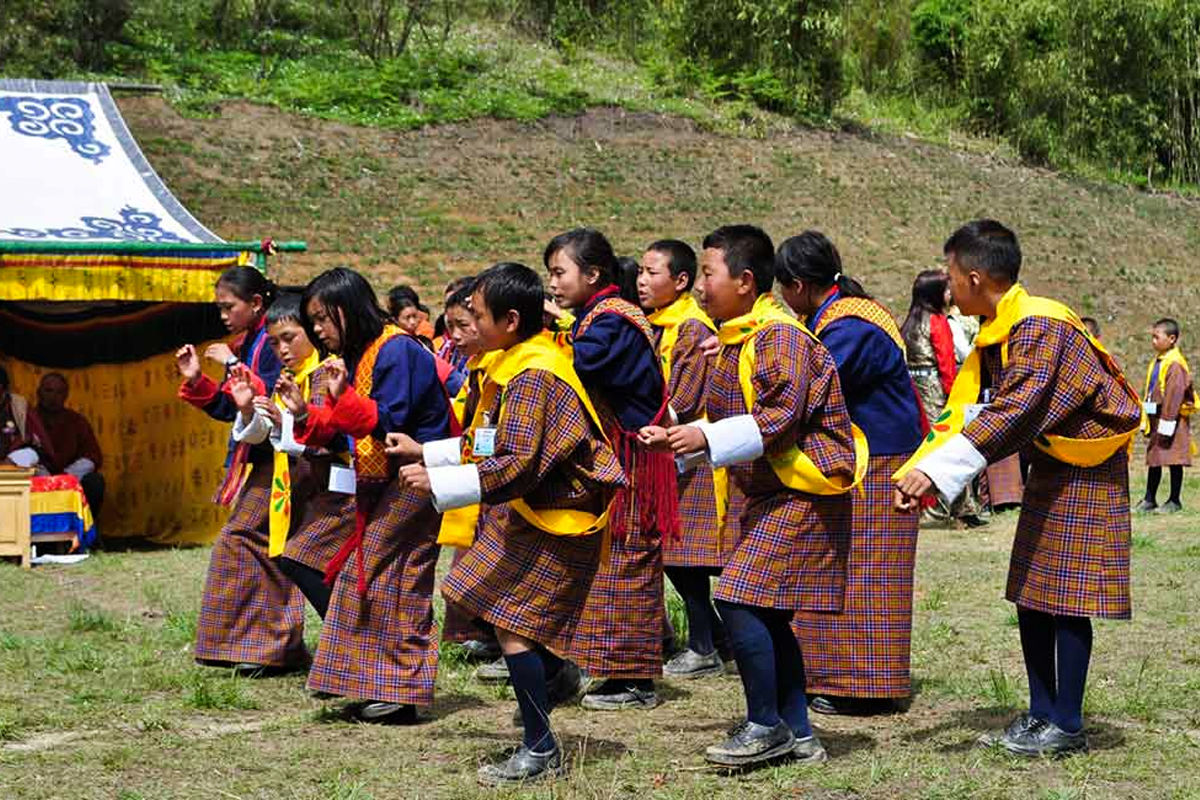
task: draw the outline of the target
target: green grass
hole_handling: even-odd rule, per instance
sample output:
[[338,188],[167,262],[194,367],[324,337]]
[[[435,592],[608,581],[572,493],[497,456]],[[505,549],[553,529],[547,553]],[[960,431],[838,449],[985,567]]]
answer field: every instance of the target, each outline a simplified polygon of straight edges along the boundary
[[[529,793],[483,791],[474,785],[474,769],[515,742],[511,690],[477,684],[457,648],[448,648],[440,666],[436,704],[416,728],[380,728],[347,722],[340,703],[308,696],[302,675],[253,681],[192,664],[190,646],[171,619],[194,619],[208,559],[206,548],[99,554],[78,566],[24,571],[0,564],[0,599],[6,610],[0,641],[0,796],[17,800],[205,797],[343,799],[533,797],[686,800],[714,797],[917,798],[1196,797],[1200,791],[1194,760],[1200,740],[1200,641],[1191,616],[1200,596],[1193,574],[1199,514],[1190,510],[1181,515],[1136,517],[1135,533],[1159,544],[1134,551],[1134,621],[1099,623],[1085,709],[1094,745],[1091,754],[1061,761],[1027,762],[972,746],[979,733],[1004,725],[1025,704],[1027,688],[1010,607],[1002,599],[1014,515],[974,531],[922,530],[917,568],[912,661],[917,693],[907,714],[863,719],[815,718],[832,760],[817,769],[787,764],[731,777],[704,768],[701,754],[744,710],[737,678],[661,685],[665,704],[654,712],[604,715],[565,708],[553,717],[574,765],[569,778]],[[306,638],[314,646],[320,622],[310,615]]]

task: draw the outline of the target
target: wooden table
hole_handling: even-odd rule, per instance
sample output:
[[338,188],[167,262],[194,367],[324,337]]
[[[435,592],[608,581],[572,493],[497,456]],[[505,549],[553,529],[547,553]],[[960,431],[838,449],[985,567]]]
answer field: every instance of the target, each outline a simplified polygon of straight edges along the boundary
[[0,465],[0,557],[15,556],[19,558],[22,568],[31,569],[31,532],[30,485],[34,471],[30,469],[23,469],[9,465]]

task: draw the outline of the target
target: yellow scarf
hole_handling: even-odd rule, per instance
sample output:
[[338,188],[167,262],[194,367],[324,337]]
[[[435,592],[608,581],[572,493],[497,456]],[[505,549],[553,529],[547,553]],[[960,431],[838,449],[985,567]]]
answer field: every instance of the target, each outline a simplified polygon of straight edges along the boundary
[[[543,369],[568,384],[580,400],[599,434],[604,437],[602,424],[574,368],[572,355],[559,337],[543,332],[506,350],[487,354],[493,357],[481,359],[483,372],[479,399],[470,426],[463,432],[462,445],[465,460],[479,460],[472,456],[474,431],[482,425],[486,425],[485,418],[499,393],[518,375],[530,369]],[[534,510],[521,498],[509,502],[513,509],[534,527],[554,535],[569,536],[587,535],[604,530],[608,522],[608,510],[598,517],[585,511],[548,509]],[[473,542],[481,508],[478,504],[444,513],[437,543],[468,548]],[[499,414],[504,414],[503,396]]]
[[[963,429],[965,408],[978,402],[982,381],[981,348],[1001,344],[1002,365],[1008,363],[1008,341],[1012,328],[1019,322],[1030,317],[1043,317],[1066,322],[1085,336],[1106,369],[1140,406],[1140,399],[1104,346],[1092,335],[1073,311],[1057,301],[1029,295],[1020,284],[1014,284],[1003,296],[997,306],[996,316],[983,324],[975,341],[975,346],[965,361],[953,384],[946,408],[934,422],[932,429],[918,450],[892,477],[896,481],[926,456]],[[1103,463],[1121,448],[1129,445],[1141,424],[1127,432],[1097,439],[1078,439],[1050,434],[1037,437],[1034,446],[1062,462],[1083,467],[1092,467]]]
[[[813,342],[819,344],[818,338],[800,322],[786,313],[770,294],[761,294],[749,313],[725,322],[718,332],[719,340],[723,346],[742,344],[738,364],[738,379],[748,412],[753,409],[756,395],[752,380],[756,360],[755,345],[756,334],[770,324],[783,324],[799,329]],[[786,451],[768,458],[773,470],[784,485],[794,490],[820,495],[833,495],[845,493],[860,484],[868,467],[869,451],[866,437],[858,426],[851,424],[855,453],[855,477],[852,483],[841,477],[831,479],[824,475],[800,448],[794,445]]]
[[[272,486],[269,509],[269,530],[268,553],[269,557],[277,557],[283,553],[290,528],[291,518],[291,488],[289,458],[286,452],[276,450],[273,455],[273,471]],[[294,379],[301,390],[306,401],[311,399],[311,375],[322,363],[315,348],[304,360],[294,374]],[[286,407],[279,395],[275,394],[273,398],[274,404],[282,410]]]
[[[652,325],[663,329],[659,344],[659,352],[665,380],[669,383],[673,349],[678,340],[680,327],[686,320],[697,320],[711,331],[716,333],[717,328],[711,319],[702,309],[692,294],[689,292],[680,296],[673,302],[649,314],[647,318]],[[728,476],[726,468],[712,470],[719,532],[724,530],[729,498]]]
[[[1190,370],[1187,360],[1178,347],[1173,347],[1151,362],[1148,366],[1143,397],[1149,401],[1152,389],[1151,382],[1155,364],[1159,363],[1159,369],[1157,385],[1161,393],[1165,393],[1165,388],[1167,374],[1171,365],[1178,364],[1190,376]],[[1195,403],[1186,401],[1180,406],[1179,417],[1189,417],[1195,412]],[[1149,418],[1144,416],[1141,429],[1144,434],[1149,434]]]

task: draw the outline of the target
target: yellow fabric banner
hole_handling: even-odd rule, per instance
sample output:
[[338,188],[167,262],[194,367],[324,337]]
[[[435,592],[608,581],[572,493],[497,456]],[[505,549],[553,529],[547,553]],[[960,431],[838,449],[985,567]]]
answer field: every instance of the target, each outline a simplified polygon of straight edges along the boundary
[[[104,538],[142,537],[160,544],[198,544],[212,541],[227,517],[227,510],[211,502],[213,489],[221,482],[230,426],[216,421],[180,400],[176,394],[180,381],[172,352],[137,362],[122,364],[99,364],[80,369],[52,369],[10,359],[4,362],[12,381],[12,391],[25,396],[33,407],[36,403],[36,390],[42,376],[50,371],[64,374],[71,388],[67,406],[86,416],[94,429],[104,456],[101,472],[108,486],[99,525]],[[211,276],[205,275],[207,291],[211,297]],[[206,343],[197,345],[198,352],[204,352]],[[214,367],[213,379],[221,380]]]

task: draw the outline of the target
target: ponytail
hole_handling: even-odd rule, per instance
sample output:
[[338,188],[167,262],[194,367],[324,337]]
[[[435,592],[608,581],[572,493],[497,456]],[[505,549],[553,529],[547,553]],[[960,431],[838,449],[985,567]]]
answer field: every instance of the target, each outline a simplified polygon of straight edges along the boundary
[[858,297],[870,299],[870,295],[858,281],[844,274],[840,255],[831,241],[821,232],[809,230],[782,243],[775,256],[775,269],[778,280],[791,284],[801,281],[823,288],[836,286],[840,294],[847,297]]
[[261,297],[264,311],[272,305],[278,295],[278,290],[274,282],[267,278],[264,273],[252,267],[246,266],[236,266],[226,270],[221,274],[216,282],[216,286],[223,286],[241,300],[247,302],[251,301],[256,294]]

